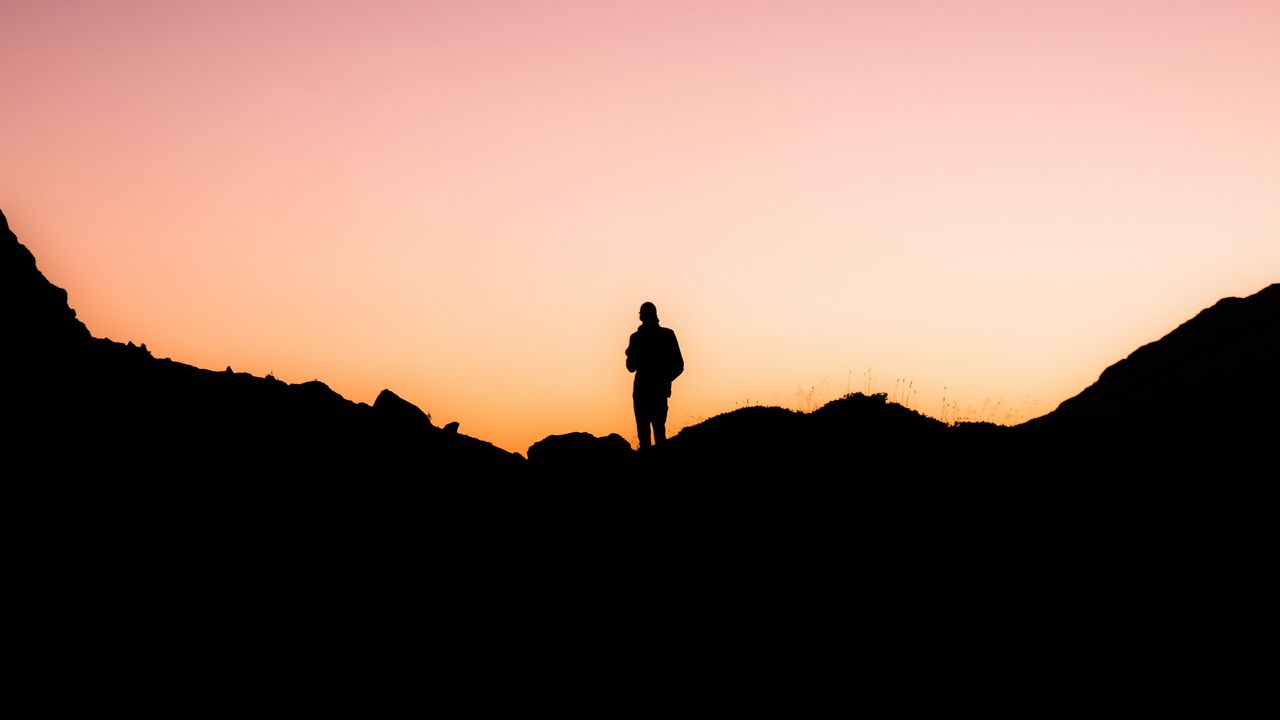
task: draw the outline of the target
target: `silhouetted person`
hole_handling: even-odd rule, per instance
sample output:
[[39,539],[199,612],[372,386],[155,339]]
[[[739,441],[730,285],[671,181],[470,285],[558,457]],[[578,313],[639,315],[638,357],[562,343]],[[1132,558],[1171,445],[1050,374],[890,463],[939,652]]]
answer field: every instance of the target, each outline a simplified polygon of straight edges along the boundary
[[640,306],[639,317],[642,324],[631,336],[626,352],[626,368],[635,374],[633,389],[633,403],[641,450],[651,447],[650,428],[652,427],[653,443],[662,443],[666,440],[665,427],[672,381],[683,372],[684,364],[676,336],[673,330],[659,326],[656,306],[648,301]]

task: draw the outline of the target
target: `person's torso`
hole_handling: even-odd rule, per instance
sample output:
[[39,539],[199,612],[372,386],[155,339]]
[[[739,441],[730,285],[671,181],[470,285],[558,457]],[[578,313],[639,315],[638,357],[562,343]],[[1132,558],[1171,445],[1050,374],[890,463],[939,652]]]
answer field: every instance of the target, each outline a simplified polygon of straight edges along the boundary
[[637,374],[664,374],[670,371],[674,354],[671,330],[660,326],[642,326],[632,335],[632,357],[635,364]]
[[669,396],[670,392],[673,367],[675,361],[674,334],[670,329],[659,326],[641,326],[632,337],[632,358],[636,369],[634,386],[637,393],[649,393]]

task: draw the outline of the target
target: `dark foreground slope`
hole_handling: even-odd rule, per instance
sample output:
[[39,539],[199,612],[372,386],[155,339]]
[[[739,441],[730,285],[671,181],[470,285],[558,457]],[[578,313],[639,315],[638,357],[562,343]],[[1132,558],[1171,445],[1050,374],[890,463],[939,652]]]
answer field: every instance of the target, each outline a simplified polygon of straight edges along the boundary
[[[9,486],[35,523],[22,550],[26,625],[37,630],[30,660],[57,699],[98,698],[103,685],[132,702],[157,702],[164,686],[183,690],[172,709],[182,714],[221,702],[260,710],[246,690],[270,689],[277,707],[408,702],[430,710],[465,687],[477,702],[525,697],[527,689],[578,699],[600,686],[629,686],[598,707],[609,711],[690,683],[744,700],[787,684],[837,690],[849,707],[883,696],[1029,698],[1041,704],[1122,693],[1148,702],[1238,695],[1263,677],[1239,639],[1257,637],[1269,596],[1260,588],[1268,556],[1250,536],[1260,504],[1255,491],[1274,475],[1275,419],[1255,410],[1278,401],[1262,370],[1276,365],[1275,289],[1218,306],[1104,374],[1097,385],[1043,420],[1015,430],[978,425],[950,427],[874,396],[851,395],[807,415],[776,408],[742,408],[687,429],[653,454],[638,456],[619,437],[557,436],[531,447],[528,461],[436,427],[418,410],[387,392],[371,407],[348,402],[317,382],[295,385],[152,358],[146,349],[93,338],[7,230],[3,311],[11,339],[6,354]],[[1144,412],[1152,395],[1192,377],[1185,368],[1227,372],[1259,392],[1214,398],[1212,417],[1185,411],[1172,448],[1164,405]],[[1252,419],[1223,432],[1221,418],[1235,412]]]
[[1280,396],[1280,284],[1272,284],[1249,298],[1225,298],[1155,342],[1140,347],[1127,358],[1104,370],[1098,381],[1047,416],[1028,423],[1030,429],[1052,435],[1068,435],[1105,445],[1144,445],[1170,451],[1186,444],[1241,447],[1276,441],[1276,398]]
[[0,241],[4,247],[4,294],[2,305],[8,348],[2,361],[16,466],[33,468],[30,489],[55,491],[54,502],[153,507],[270,507],[355,494],[387,497],[436,493],[460,474],[494,476],[522,464],[524,459],[479,440],[435,427],[425,413],[385,389],[372,406],[346,400],[319,381],[291,384],[231,370],[215,372],[152,356],[146,347],[93,338],[68,306],[66,292],[48,282],[0,214]]

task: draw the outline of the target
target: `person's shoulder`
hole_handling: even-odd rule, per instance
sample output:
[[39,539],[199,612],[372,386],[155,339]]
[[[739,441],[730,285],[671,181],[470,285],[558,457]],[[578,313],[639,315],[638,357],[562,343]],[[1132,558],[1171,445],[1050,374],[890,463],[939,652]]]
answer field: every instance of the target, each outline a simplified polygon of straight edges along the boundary
[[661,329],[664,335],[670,338],[674,339],[676,336],[675,331],[671,328],[663,326]]

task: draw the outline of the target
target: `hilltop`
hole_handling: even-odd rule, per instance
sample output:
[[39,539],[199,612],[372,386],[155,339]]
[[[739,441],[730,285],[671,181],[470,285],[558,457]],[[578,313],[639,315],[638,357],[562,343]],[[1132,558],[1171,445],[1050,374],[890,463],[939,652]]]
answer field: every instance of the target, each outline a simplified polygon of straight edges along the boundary
[[[554,435],[530,447],[527,459],[434,424],[428,414],[386,389],[371,406],[346,400],[319,381],[296,384],[153,357],[146,346],[93,337],[0,215],[3,267],[11,485],[31,492],[41,538],[29,555],[36,616],[52,629],[42,648],[136,648],[193,663],[228,653],[238,665],[266,673],[281,664],[328,678],[407,672],[438,689],[461,683],[636,681],[653,675],[840,684],[864,695],[1157,694],[1199,686],[1211,694],[1248,665],[1225,637],[1250,631],[1261,597],[1248,592],[1261,547],[1236,538],[1254,506],[1247,494],[1274,473],[1280,286],[1222,301],[1103,372],[1097,382],[1047,416],[1015,428],[939,422],[875,395],[849,395],[806,414],[773,407],[742,407],[687,428],[654,453],[639,456],[619,436]],[[417,653],[406,667],[395,652],[408,646]]]

